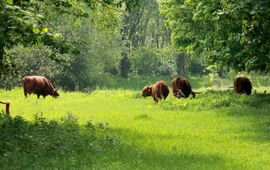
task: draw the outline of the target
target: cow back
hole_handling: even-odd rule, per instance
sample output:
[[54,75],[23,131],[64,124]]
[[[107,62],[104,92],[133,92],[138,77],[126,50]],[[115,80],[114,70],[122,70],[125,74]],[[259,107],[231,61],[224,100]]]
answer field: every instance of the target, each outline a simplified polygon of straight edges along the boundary
[[239,93],[247,93],[245,94],[250,95],[252,90],[252,85],[249,79],[245,77],[239,77],[235,79],[234,82],[234,92]]
[[172,89],[175,96],[178,97],[179,93],[178,95],[178,90],[181,90],[182,92],[185,96],[186,97],[187,97],[192,93],[192,89],[190,84],[188,80],[182,77],[179,77],[172,80]]

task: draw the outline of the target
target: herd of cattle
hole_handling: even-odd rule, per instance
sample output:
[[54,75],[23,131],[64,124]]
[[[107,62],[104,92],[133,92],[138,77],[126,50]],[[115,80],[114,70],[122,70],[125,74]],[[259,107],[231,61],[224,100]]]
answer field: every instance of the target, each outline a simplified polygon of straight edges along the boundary
[[[24,92],[25,97],[27,97],[27,95],[32,93],[36,94],[38,98],[42,95],[44,98],[48,95],[50,95],[54,97],[58,97],[60,95],[59,94],[52,84],[48,79],[43,76],[27,76],[22,79],[22,81]],[[163,81],[157,81],[157,82],[151,85],[145,86],[142,91],[142,95],[143,97],[152,96],[155,102],[159,102],[158,101],[163,98],[166,99],[169,93],[169,86]],[[172,91],[174,96],[178,98],[188,98],[191,94],[193,98],[195,98],[195,94],[199,93],[197,92],[192,91],[192,88],[188,80],[183,77],[177,77],[172,80]],[[239,77],[234,80],[234,92],[239,93],[245,93],[248,95],[252,94],[251,93],[252,87],[251,83],[249,79],[245,77]]]
[[[25,97],[27,97],[27,95],[32,93],[36,94],[38,98],[42,95],[44,98],[48,95],[50,95],[54,97],[58,97],[60,95],[59,94],[52,84],[48,79],[43,76],[27,76],[22,79],[22,81],[24,92]],[[143,97],[152,96],[155,102],[159,102],[158,101],[163,98],[166,99],[169,93],[169,86],[163,81],[157,81],[157,82],[151,85],[145,86],[142,91],[142,95]],[[178,98],[186,98],[190,96],[191,94],[194,99],[197,92],[192,91],[192,88],[188,80],[183,77],[178,77],[172,80],[172,91],[174,96]],[[235,79],[234,84],[234,91],[237,93],[245,93],[248,95],[252,94],[251,93],[252,87],[251,83],[249,79],[245,77],[239,77]]]
[[[145,86],[142,91],[142,95],[143,97],[152,96],[155,102],[157,102],[161,99],[163,98],[165,100],[167,97],[169,93],[169,88],[165,81],[158,81],[157,82],[151,85]],[[194,99],[196,93],[198,94],[199,92],[196,92],[192,91],[192,88],[188,80],[183,77],[177,77],[172,80],[172,91],[174,96],[178,98],[186,98],[190,96],[191,94]],[[244,93],[248,95],[250,95],[252,90],[252,85],[249,79],[245,77],[239,77],[234,80],[234,92],[239,93]]]
[[[22,78],[22,82],[25,98],[29,94],[33,93],[37,95],[37,97],[43,96],[44,98],[48,95],[55,97],[55,98],[59,96],[59,94],[52,84],[46,77],[42,76],[24,76],[26,77]],[[142,91],[142,95],[143,97],[152,96],[155,102],[157,102],[163,98],[165,100],[169,94],[169,86],[163,81],[157,81],[157,82],[151,85],[145,86]],[[195,94],[199,93],[197,92],[192,91],[192,88],[188,80],[183,77],[178,77],[172,80],[172,91],[174,96],[178,98],[186,98],[190,96],[191,94],[193,98],[195,98]],[[245,77],[239,77],[234,80],[234,92],[239,93],[245,93],[250,96],[252,89],[252,85],[249,79]],[[0,101],[1,104],[5,104],[6,106],[6,114],[9,114],[9,110],[10,102],[6,101]]]

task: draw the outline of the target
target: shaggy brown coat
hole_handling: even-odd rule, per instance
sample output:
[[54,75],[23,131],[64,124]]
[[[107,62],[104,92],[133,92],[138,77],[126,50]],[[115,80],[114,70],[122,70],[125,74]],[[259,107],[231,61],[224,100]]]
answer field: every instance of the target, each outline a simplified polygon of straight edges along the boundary
[[245,94],[250,95],[252,91],[252,85],[249,79],[245,77],[239,77],[235,79],[234,82],[234,92],[237,93],[247,93]]
[[185,98],[189,97],[189,96],[191,93],[194,99],[195,97],[195,92],[193,92],[190,84],[188,80],[182,77],[178,77],[172,80],[172,87],[173,95],[178,98]]
[[57,91],[53,86],[50,81],[46,78],[42,76],[25,76],[22,80],[22,81],[24,92],[25,97],[27,97],[27,95],[32,93],[37,94],[38,99],[39,98],[41,94],[44,98],[48,95],[50,95],[54,97],[58,97],[59,95]]
[[149,86],[145,86],[142,91],[142,95],[143,97],[152,96],[155,102],[157,102],[161,99],[164,98],[164,100],[166,99],[169,93],[169,88],[167,84],[163,81],[159,81]]

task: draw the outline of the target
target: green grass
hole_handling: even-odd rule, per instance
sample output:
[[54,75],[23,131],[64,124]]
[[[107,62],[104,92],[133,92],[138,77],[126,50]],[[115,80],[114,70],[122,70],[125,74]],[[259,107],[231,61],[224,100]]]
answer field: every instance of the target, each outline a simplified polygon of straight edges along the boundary
[[[73,92],[69,93],[61,92],[58,99],[49,98],[37,100],[33,95],[25,99],[21,88],[10,91],[0,91],[1,99],[11,100],[11,116],[19,115],[29,121],[34,121],[37,112],[48,120],[59,120],[68,115],[74,115],[82,126],[89,121],[96,123],[100,122],[109,124],[108,133],[121,140],[115,147],[97,153],[76,151],[63,157],[57,153],[54,157],[43,157],[43,162],[55,162],[48,164],[40,163],[41,168],[52,169],[54,165],[59,169],[147,169],[270,169],[270,94],[237,95],[229,91],[222,91],[202,89],[194,89],[205,93],[200,94],[194,99],[176,99],[170,94],[167,100],[155,104],[151,98],[144,99],[140,95],[140,91],[128,90],[97,90],[90,93]],[[270,90],[268,87],[260,87],[256,91]]]

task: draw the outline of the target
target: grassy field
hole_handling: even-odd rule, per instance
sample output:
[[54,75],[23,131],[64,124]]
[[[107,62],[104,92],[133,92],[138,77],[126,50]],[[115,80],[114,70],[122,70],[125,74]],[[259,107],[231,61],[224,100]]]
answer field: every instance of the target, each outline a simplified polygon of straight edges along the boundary
[[[61,92],[58,100],[51,97],[38,100],[33,95],[25,99],[21,87],[11,91],[0,91],[1,98],[12,101],[11,110],[11,116],[19,115],[32,123],[38,115],[44,117],[47,121],[54,120],[60,121],[64,118],[72,117],[78,120],[80,127],[90,121],[98,125],[100,121],[104,124],[108,123],[108,132],[115,141],[113,147],[94,153],[76,149],[77,145],[71,146],[75,151],[65,155],[56,152],[53,156],[44,156],[42,161],[35,162],[36,166],[29,164],[35,159],[31,157],[27,160],[20,158],[13,163],[21,164],[28,161],[25,168],[34,169],[123,169],[192,169],[270,169],[270,95],[261,93],[254,94],[250,96],[233,94],[229,91],[223,91],[200,89],[196,91],[205,91],[194,99],[176,99],[170,93],[168,100],[155,104],[151,98],[141,98],[139,90],[95,90],[90,93],[70,92]],[[270,90],[268,87],[255,88],[259,91]],[[77,144],[85,145],[86,142]],[[87,131],[81,135],[87,135]],[[19,165],[15,167],[23,168]]]

